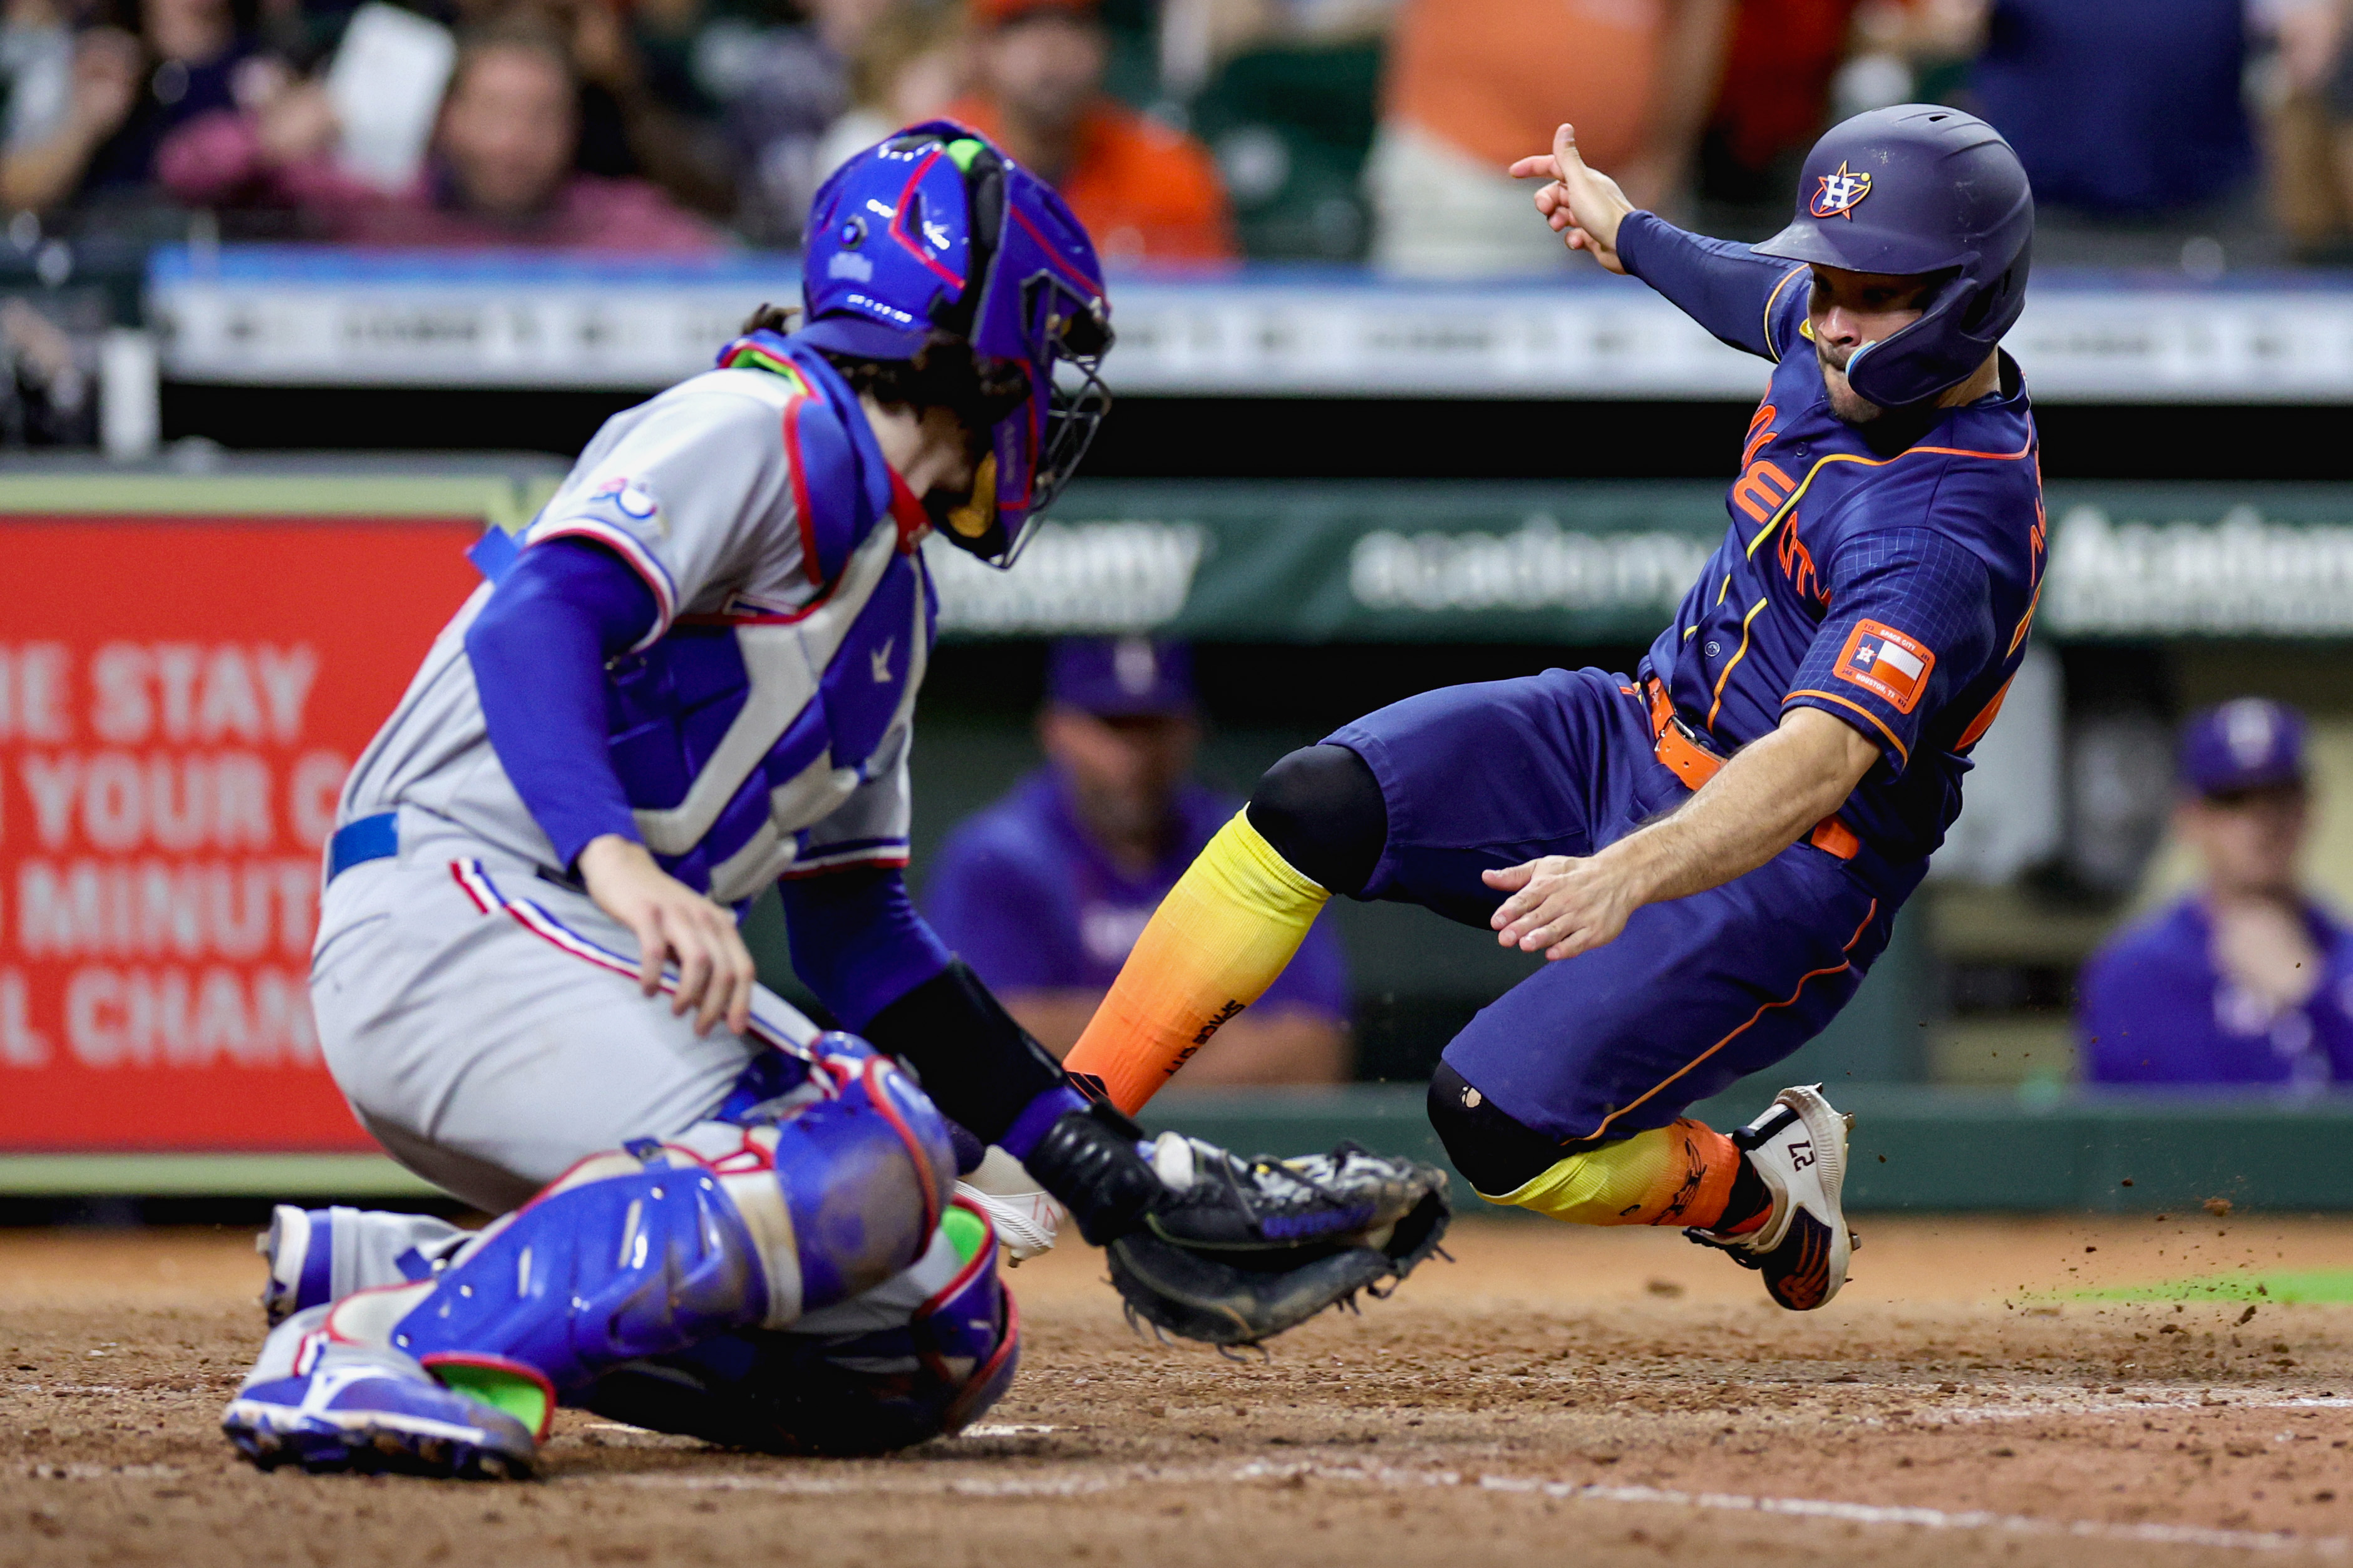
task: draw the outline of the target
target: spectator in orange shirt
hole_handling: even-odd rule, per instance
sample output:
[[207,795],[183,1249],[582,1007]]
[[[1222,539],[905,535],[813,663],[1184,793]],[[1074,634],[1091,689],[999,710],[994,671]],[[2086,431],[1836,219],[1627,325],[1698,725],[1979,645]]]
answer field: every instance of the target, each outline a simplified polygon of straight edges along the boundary
[[1573,121],[1580,148],[1595,167],[1610,168],[1636,206],[1672,212],[1687,178],[1691,158],[1721,79],[1732,0],[1405,0],[1391,47],[1380,128],[1366,174],[1376,211],[1375,261],[1385,268],[1420,276],[1556,271],[1567,253],[1546,228],[1528,228],[1529,195],[1504,174],[1519,145],[1548,145],[1553,127]]
[[979,0],[972,10],[979,33],[975,52],[976,92],[952,107],[950,116],[979,129],[1060,191],[1108,262],[1182,263],[1228,261],[1238,255],[1230,208],[1214,159],[1199,142],[1122,106],[1102,90],[1109,44],[1093,0]]

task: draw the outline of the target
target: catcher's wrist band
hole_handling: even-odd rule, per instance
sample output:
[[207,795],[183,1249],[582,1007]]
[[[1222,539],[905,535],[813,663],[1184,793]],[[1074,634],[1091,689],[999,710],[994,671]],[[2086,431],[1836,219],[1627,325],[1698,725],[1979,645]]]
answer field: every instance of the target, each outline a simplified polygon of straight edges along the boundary
[[1061,1067],[1027,1034],[961,959],[951,959],[947,966],[877,1013],[861,1033],[871,1044],[909,1063],[921,1077],[925,1092],[940,1110],[987,1143],[998,1143],[1019,1159],[1024,1153],[1005,1143],[1006,1137],[1040,1097],[1067,1086]]

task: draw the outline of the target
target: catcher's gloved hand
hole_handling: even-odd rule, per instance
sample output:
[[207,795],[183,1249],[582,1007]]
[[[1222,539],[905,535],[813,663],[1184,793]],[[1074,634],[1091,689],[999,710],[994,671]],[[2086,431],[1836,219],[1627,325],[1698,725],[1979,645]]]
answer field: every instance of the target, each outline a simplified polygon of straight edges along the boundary
[[1107,1247],[1113,1282],[1133,1311],[1172,1333],[1222,1345],[1256,1343],[1367,1289],[1377,1293],[1435,1251],[1451,1218],[1444,1173],[1418,1162],[1376,1155],[1345,1142],[1327,1155],[1244,1161],[1204,1142],[1166,1132],[1153,1146],[1149,1163],[1137,1148],[1134,1125],[1101,1104],[1062,1117],[1025,1163],[1071,1211],[1090,1242]]
[[1087,1242],[1101,1246],[1135,1227],[1150,1207],[1166,1197],[1166,1187],[1139,1150],[1143,1131],[1111,1105],[1097,1101],[1059,1117],[1022,1163],[1033,1177],[1071,1212]]

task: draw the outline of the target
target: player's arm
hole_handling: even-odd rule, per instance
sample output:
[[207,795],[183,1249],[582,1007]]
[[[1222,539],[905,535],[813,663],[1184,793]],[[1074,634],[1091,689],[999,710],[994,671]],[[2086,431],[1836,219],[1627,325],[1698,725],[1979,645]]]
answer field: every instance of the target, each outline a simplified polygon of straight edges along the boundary
[[[1023,1161],[1056,1119],[1085,1103],[1069,1085],[1059,1063],[1027,1033],[964,960],[955,956],[910,899],[902,865],[912,811],[903,737],[898,762],[869,781],[807,838],[803,863],[815,873],[788,877],[780,886],[796,973],[843,1025],[914,1068],[938,1109],[986,1143],[996,1143]],[[1021,910],[994,904],[988,911],[1004,942],[1018,941]],[[842,863],[847,857],[864,857],[866,864]],[[987,942],[975,951],[987,962]]]
[[1558,127],[1552,153],[1522,159],[1510,167],[1514,177],[1546,180],[1535,194],[1535,207],[1572,249],[1585,249],[1609,271],[1637,276],[1727,344],[1764,357],[1778,359],[1782,345],[1774,341],[1768,312],[1805,294],[1791,284],[1792,264],[1756,256],[1746,246],[1690,234],[1635,206],[1612,178],[1586,165],[1577,148],[1571,124]]
[[1502,943],[1558,961],[1605,944],[1619,934],[1634,910],[1647,904],[1684,897],[1721,885],[1769,861],[1841,806],[1881,757],[1880,750],[1852,726],[1816,708],[1788,710],[1778,729],[1737,752],[1683,808],[1588,858],[1552,857],[1483,874],[1488,886],[1510,892],[1490,921]]
[[[1704,891],[1760,866],[1838,807],[1874,766],[1900,775],[1929,720],[2005,652],[1993,621],[1990,578],[1983,561],[1947,534],[1915,525],[1894,529],[1856,529],[1828,556],[1824,576],[1826,597],[1834,607],[1819,626],[1784,700],[1778,728],[1739,752],[1681,810],[1588,858],[1554,857],[1485,875],[1489,885],[1510,893],[1492,920],[1501,942],[1557,960],[1605,944],[1641,905]],[[1947,486],[1964,500],[1967,487]]]
[[558,538],[526,548],[466,633],[466,644],[491,744],[511,781],[565,865],[575,867],[596,904],[631,931],[639,945],[641,990],[655,995],[666,963],[675,963],[680,977],[672,1011],[696,1010],[699,1029],[723,1019],[738,1032],[747,1026],[754,967],[730,913],[662,870],[642,843],[607,745],[606,661],[638,645],[659,622],[658,600],[639,574],[607,547],[584,538]]

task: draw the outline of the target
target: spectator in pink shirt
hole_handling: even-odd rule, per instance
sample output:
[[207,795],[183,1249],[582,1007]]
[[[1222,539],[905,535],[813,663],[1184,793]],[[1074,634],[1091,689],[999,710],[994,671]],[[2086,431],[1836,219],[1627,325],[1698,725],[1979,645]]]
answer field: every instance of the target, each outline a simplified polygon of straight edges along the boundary
[[578,131],[577,86],[569,54],[556,37],[525,22],[498,24],[470,37],[459,52],[427,167],[408,189],[385,193],[346,174],[332,157],[339,130],[322,90],[314,82],[291,87],[255,111],[219,112],[194,121],[165,141],[158,155],[159,177],[171,195],[192,206],[294,208],[311,237],[360,245],[461,247],[509,246],[675,254],[712,250],[724,243],[720,231],[681,209],[650,183],[573,173]]

